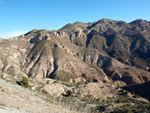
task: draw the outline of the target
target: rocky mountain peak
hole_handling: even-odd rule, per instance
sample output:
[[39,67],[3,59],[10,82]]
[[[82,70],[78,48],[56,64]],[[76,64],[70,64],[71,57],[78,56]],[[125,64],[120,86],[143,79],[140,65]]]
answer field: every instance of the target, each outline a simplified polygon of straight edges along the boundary
[[133,28],[135,28],[137,30],[141,30],[141,31],[145,30],[149,31],[150,27],[150,22],[145,20],[139,19],[138,19],[134,21],[129,24],[133,26]]

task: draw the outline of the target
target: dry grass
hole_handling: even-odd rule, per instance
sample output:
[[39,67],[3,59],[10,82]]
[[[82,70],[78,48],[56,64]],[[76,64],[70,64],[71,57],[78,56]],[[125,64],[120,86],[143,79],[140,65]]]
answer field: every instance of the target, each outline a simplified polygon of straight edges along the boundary
[[[28,112],[33,113],[69,113],[88,112],[89,109],[88,106],[84,106],[80,104],[80,102],[75,101],[70,98],[63,98],[62,96],[58,98],[47,97],[47,96],[39,92],[33,91],[29,89],[22,87],[16,84],[10,83],[12,82],[7,82],[4,80],[0,78],[0,104],[7,108],[10,108],[10,107],[15,109],[16,108],[21,111],[24,111],[24,113]],[[7,110],[9,109],[5,109]]]

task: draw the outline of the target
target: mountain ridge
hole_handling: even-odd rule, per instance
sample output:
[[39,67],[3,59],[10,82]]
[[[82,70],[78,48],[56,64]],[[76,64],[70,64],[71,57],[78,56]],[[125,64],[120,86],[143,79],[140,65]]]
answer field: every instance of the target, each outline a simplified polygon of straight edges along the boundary
[[[129,23],[122,21],[116,21],[108,19],[103,19],[92,23],[88,23],[76,22],[72,24],[68,24],[62,28],[58,30],[50,31],[44,29],[42,30],[37,30],[35,29],[23,35],[13,38],[1,41],[1,54],[2,52],[0,63],[2,64],[0,68],[2,72],[18,74],[22,74],[23,73],[33,78],[37,78],[41,79],[46,77],[50,78],[59,79],[65,81],[74,81],[81,77],[81,81],[85,81],[108,82],[118,80],[124,81],[127,84],[134,84],[149,81],[150,79],[150,64],[149,66],[150,58],[148,55],[150,54],[150,22],[143,20],[136,20]],[[11,60],[15,63],[10,63]],[[5,51],[2,50],[5,48]]]

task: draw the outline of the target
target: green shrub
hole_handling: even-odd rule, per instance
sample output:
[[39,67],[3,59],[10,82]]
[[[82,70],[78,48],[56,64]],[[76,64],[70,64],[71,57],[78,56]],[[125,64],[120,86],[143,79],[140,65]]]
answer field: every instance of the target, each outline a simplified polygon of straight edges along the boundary
[[142,96],[138,95],[136,95],[135,93],[134,98],[140,98]]
[[96,102],[99,102],[100,101],[99,97],[97,100],[96,98]]
[[126,91],[125,94],[127,95],[129,92],[130,91]]
[[132,90],[132,94],[135,95],[135,92],[133,91]]
[[73,97],[73,92],[70,90],[69,90],[66,92],[66,96],[71,97]]
[[88,81],[86,81],[85,84],[88,84]]
[[46,84],[49,84],[49,81],[47,81]]
[[131,110],[128,110],[124,113],[135,113]]
[[3,89],[0,91],[4,92],[6,90]]
[[78,81],[77,86],[81,85],[80,81],[79,83]]
[[59,83],[56,81],[52,82],[55,83]]
[[130,91],[126,91],[126,94],[130,93],[128,92]]
[[136,98],[140,98],[142,96],[135,94],[134,90],[132,93],[134,96],[132,97]]
[[28,79],[24,77],[23,77],[21,81],[20,80],[20,85],[26,88],[30,87],[29,86]]
[[105,103],[105,100],[102,100],[102,103]]
[[118,85],[116,89],[119,89],[120,87]]
[[122,101],[123,100],[119,99],[115,102],[120,103],[122,103]]

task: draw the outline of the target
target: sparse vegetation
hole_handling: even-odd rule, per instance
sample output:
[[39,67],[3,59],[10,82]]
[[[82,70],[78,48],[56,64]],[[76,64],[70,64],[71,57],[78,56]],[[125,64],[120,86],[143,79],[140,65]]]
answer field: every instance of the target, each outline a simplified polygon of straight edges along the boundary
[[73,92],[70,90],[69,90],[66,92],[66,96],[71,97],[73,97]]
[[81,85],[80,81],[79,83],[78,81],[77,86]]
[[20,80],[20,85],[26,88],[30,87],[29,86],[28,79],[24,77],[23,76],[21,82]]
[[120,103],[122,103],[122,101],[123,100],[119,99],[115,102]]
[[100,101],[99,97],[97,100],[96,98],[96,102],[99,102]]
[[88,84],[88,81],[86,81],[85,84]]
[[132,94],[135,95],[135,92],[133,91],[132,90]]
[[130,91],[126,91],[125,94],[127,95],[129,92]]
[[141,96],[136,94],[135,93],[134,98],[140,98]]
[[3,89],[0,91],[4,92],[6,90]]
[[47,81],[46,84],[49,84],[49,81]]
[[120,87],[118,85],[116,89],[119,89]]
[[52,83],[58,83],[56,80]]
[[126,113],[135,113],[131,110],[127,110],[127,111],[124,112]]

